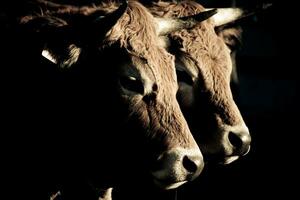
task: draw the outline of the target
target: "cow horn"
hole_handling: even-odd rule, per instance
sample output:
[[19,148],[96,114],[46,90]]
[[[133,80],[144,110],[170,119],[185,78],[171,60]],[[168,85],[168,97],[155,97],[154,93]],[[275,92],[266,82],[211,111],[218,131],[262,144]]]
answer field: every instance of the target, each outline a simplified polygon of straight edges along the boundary
[[172,32],[177,31],[183,29],[188,29],[192,28],[202,21],[203,21],[211,17],[217,13],[219,11],[216,9],[211,9],[203,12],[201,12],[195,15],[185,17],[177,18],[178,19],[170,18],[156,18],[158,22],[158,34],[161,35],[166,35]]
[[253,10],[248,10],[240,8],[218,8],[218,14],[217,14],[212,17],[215,22],[215,26],[217,27],[222,26],[229,24],[235,23],[235,22],[253,15],[257,14],[257,13],[266,9],[273,5],[271,4],[263,4],[263,5]]
[[219,8],[218,10],[218,14],[212,17],[215,23],[215,26],[220,26],[229,23],[238,19],[243,15],[244,11],[242,9],[238,8]]
[[103,31],[105,33],[111,29],[122,15],[124,14],[126,10],[128,5],[128,1],[126,0],[119,6],[119,8],[115,11],[106,16],[97,16],[97,13],[94,13],[92,17],[96,17],[94,19],[94,24],[98,26],[97,27],[101,26],[101,31]]
[[216,8],[212,9],[208,9],[203,12],[201,12],[197,14],[191,16],[183,17],[179,18],[184,21],[188,20],[192,20],[192,19],[199,23],[200,22],[206,20],[214,15],[218,12],[218,9],[214,9]]

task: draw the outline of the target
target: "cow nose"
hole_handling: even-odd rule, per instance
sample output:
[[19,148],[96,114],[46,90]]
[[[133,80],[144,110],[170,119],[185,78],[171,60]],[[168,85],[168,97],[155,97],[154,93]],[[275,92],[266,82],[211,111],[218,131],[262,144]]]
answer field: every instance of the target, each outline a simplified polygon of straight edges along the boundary
[[247,154],[248,153],[250,149],[251,137],[249,133],[248,128],[244,128],[236,130],[233,130],[228,133],[228,138],[229,142],[233,148],[234,154],[239,156],[243,156]]
[[232,126],[225,125],[214,133],[215,134],[208,139],[212,140],[201,144],[202,150],[206,158],[210,162],[216,162],[222,164],[229,164],[235,161],[241,157],[245,155],[250,151],[251,137],[248,129],[246,125],[243,123],[238,125]]
[[183,157],[183,161],[182,162],[183,166],[187,171],[187,172],[191,173],[195,173],[201,164],[201,162],[200,157],[196,156],[187,156],[187,155]]
[[180,148],[176,148],[164,153],[159,157],[158,161],[158,167],[152,173],[154,177],[155,183],[160,187],[164,189],[173,189],[178,187],[186,182],[194,179],[199,176],[204,167],[203,157],[199,149],[188,150]]

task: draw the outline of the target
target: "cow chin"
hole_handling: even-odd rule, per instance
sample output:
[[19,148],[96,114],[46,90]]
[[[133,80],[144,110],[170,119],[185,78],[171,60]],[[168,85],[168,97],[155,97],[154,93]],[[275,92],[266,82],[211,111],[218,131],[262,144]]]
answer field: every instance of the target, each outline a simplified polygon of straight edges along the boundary
[[228,157],[224,158],[225,159],[221,162],[220,163],[220,164],[227,165],[235,161],[240,157],[238,156],[232,156]]
[[223,161],[219,163],[222,164],[227,165],[239,159],[240,157],[245,155],[249,153],[250,149],[250,145],[247,150],[240,156],[237,156],[239,155],[225,157]]
[[174,189],[182,185],[188,181],[186,174],[178,174],[168,173],[164,170],[160,171],[157,171],[152,173],[152,176],[154,184],[160,188],[165,190]]
[[154,178],[154,180],[153,180],[155,185],[160,188],[164,190],[176,189],[177,188],[182,185],[186,183],[188,181],[184,181],[174,182],[172,183],[167,181],[161,180]]

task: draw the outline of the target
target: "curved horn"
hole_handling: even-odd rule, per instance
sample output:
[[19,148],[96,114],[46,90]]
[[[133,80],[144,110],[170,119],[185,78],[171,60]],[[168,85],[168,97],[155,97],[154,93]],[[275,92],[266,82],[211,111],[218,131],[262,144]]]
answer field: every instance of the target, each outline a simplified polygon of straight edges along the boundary
[[218,10],[218,14],[212,17],[215,23],[215,26],[220,26],[229,23],[238,19],[243,15],[244,11],[242,9],[238,8],[219,8]]
[[247,17],[252,16],[256,14],[260,11],[264,10],[273,5],[271,4],[263,4],[263,5],[253,10],[248,10],[240,8],[218,8],[218,14],[217,14],[212,17],[215,22],[215,26],[218,27],[218,26],[222,26],[236,22],[238,20],[243,19]]
[[87,16],[80,17],[72,28],[73,37],[77,39],[75,42],[78,46],[85,45],[85,43],[95,43],[96,41],[100,41],[104,38],[106,33],[114,26],[119,19],[125,12],[127,8],[128,2],[127,0],[125,2],[120,5],[118,9],[117,9],[111,13],[104,15],[103,16],[103,11],[99,10],[98,10]]
[[203,21],[211,17],[217,13],[219,11],[216,9],[211,9],[206,11],[198,13],[198,14],[190,16],[178,18],[177,19],[173,18],[156,18],[158,25],[158,29],[157,31],[158,35],[166,35],[172,32],[177,31],[183,29],[188,29],[192,28],[202,21]]
[[201,12],[197,14],[190,16],[185,17],[181,17],[180,20],[186,21],[187,20],[196,20],[197,24],[198,23],[202,21],[206,20],[219,12],[219,10],[214,8],[212,9],[207,9],[203,12]]
[[116,23],[120,17],[124,14],[126,10],[128,5],[128,1],[126,0],[119,6],[119,7],[117,10],[104,17],[103,15],[99,16],[99,12],[97,15],[97,12],[93,13],[91,17],[94,18],[94,25],[97,25],[98,28],[100,24],[101,29],[101,33],[103,31],[104,34],[112,28]]

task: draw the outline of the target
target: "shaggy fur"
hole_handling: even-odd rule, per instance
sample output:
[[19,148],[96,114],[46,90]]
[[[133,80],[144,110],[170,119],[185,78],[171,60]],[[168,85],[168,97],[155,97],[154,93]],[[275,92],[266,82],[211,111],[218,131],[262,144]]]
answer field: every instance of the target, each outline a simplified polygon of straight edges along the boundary
[[[147,162],[156,162],[160,155],[173,149],[178,148],[187,150],[191,149],[199,151],[199,162],[202,162],[201,154],[184,118],[176,99],[176,93],[178,89],[177,80],[175,69],[174,57],[156,43],[159,39],[156,32],[156,23],[152,15],[142,5],[135,1],[130,1],[125,12],[108,32],[101,34],[101,27],[93,27],[93,34],[81,36],[84,29],[79,25],[85,25],[84,20],[99,13],[107,15],[116,9],[119,4],[114,1],[107,1],[95,6],[89,6],[84,9],[71,6],[58,6],[49,2],[41,1],[42,12],[21,17],[20,22],[26,30],[39,36],[39,53],[45,46],[50,50],[57,49],[51,53],[57,53],[56,60],[62,59],[61,55],[73,56],[70,52],[74,48],[80,48],[82,53],[74,65],[67,69],[75,74],[75,82],[67,83],[78,85],[76,78],[87,75],[88,77],[81,83],[93,86],[94,90],[80,85],[75,90],[77,94],[84,88],[83,95],[87,100],[87,104],[92,104],[94,95],[87,92],[98,92],[98,85],[86,84],[93,80],[100,85],[105,85],[101,92],[107,96],[94,104],[109,108],[114,111],[101,113],[105,117],[104,122],[100,121],[100,127],[108,126],[112,133],[105,133],[103,137],[107,134],[115,134],[115,130],[126,131],[116,135],[118,136],[135,142],[136,136],[143,139],[135,144],[129,145],[119,152],[127,152],[125,148],[132,149],[137,145],[140,152],[146,151],[145,155]],[[151,83],[150,87],[146,86],[136,93],[126,90],[119,79],[128,74],[132,76],[135,72],[136,77],[142,84],[147,81]],[[101,199],[111,199],[111,184],[100,193]],[[175,169],[168,165],[171,174],[169,178],[178,182],[184,180],[175,180],[177,175]],[[127,158],[119,158],[126,164],[135,158]],[[101,157],[105,169],[106,161],[103,156],[103,151]],[[110,92],[116,95],[111,103]],[[149,149],[140,146],[144,141]],[[93,109],[89,105],[85,105],[84,109]],[[111,55],[116,55],[117,59],[111,60]],[[101,74],[104,80],[97,82]],[[116,124],[114,128],[109,126],[112,122]],[[56,192],[53,197],[54,199],[59,196]],[[106,76],[109,81],[109,85],[105,80]],[[98,170],[93,168],[89,173]],[[114,173],[122,173],[116,169]],[[114,157],[107,162],[113,162]],[[104,141],[98,143],[106,145]],[[86,159],[93,157],[89,155]],[[88,120],[87,124],[92,124]],[[135,130],[130,132],[125,130]],[[119,167],[116,163],[114,167]],[[109,176],[105,170],[105,175]],[[193,174],[189,172],[189,177]],[[96,180],[102,184],[101,180]]]
[[[232,69],[232,65],[230,57],[230,51],[225,44],[223,38],[216,35],[213,22],[210,20],[203,21],[196,27],[190,30],[183,30],[172,34],[172,39],[176,41],[180,51],[187,57],[183,59],[192,60],[199,71],[199,79],[204,80],[202,91],[210,93],[210,98],[211,104],[213,104],[220,109],[219,114],[224,123],[231,125],[235,125],[241,121],[240,115],[233,102],[229,84],[230,80],[230,74]],[[162,2],[157,3],[151,10],[155,15],[166,17],[182,17],[196,14],[204,10],[202,6],[193,1],[182,1],[177,4]],[[226,34],[228,35],[232,33],[237,34],[234,30]]]
[[[182,84],[178,92],[179,102],[184,112],[190,126],[195,136],[200,138],[197,142],[201,144],[201,148],[204,149],[204,153],[213,154],[227,155],[235,154],[234,150],[224,147],[218,143],[222,141],[225,136],[221,132],[227,127],[233,127],[239,125],[244,124],[242,117],[233,99],[230,87],[230,78],[232,70],[232,64],[229,47],[233,47],[239,40],[240,31],[233,29],[220,30],[216,34],[214,22],[209,19],[200,23],[195,27],[191,29],[187,29],[170,34],[171,45],[168,50],[176,55],[177,64],[185,67],[186,71],[193,80],[192,90],[185,90],[185,84]],[[194,15],[205,10],[202,6],[194,1],[181,1],[177,3],[159,1],[148,7],[154,15],[167,18],[172,17],[182,17]]]
[[[179,109],[178,104],[175,97],[177,88],[174,61],[174,57],[166,52],[162,47],[155,45],[159,39],[157,35],[156,35],[154,18],[142,7],[132,6],[107,35],[105,43],[110,45],[118,41],[123,49],[124,47],[130,55],[134,55],[132,62],[133,66],[139,66],[146,69],[150,75],[151,74],[157,86],[152,102],[148,105],[134,102],[130,108],[132,108],[132,113],[140,113],[141,120],[146,126],[152,138],[160,137],[165,138],[171,137],[172,139],[167,139],[166,142],[170,148],[178,144],[183,147],[188,147],[191,143],[191,138],[186,132],[187,128],[181,115]],[[138,2],[130,2],[134,5],[138,5]],[[185,133],[183,137],[179,136],[180,133]],[[147,62],[140,62],[140,60],[144,60]],[[169,134],[169,136],[164,136],[164,134]],[[147,94],[148,96],[154,94]]]

